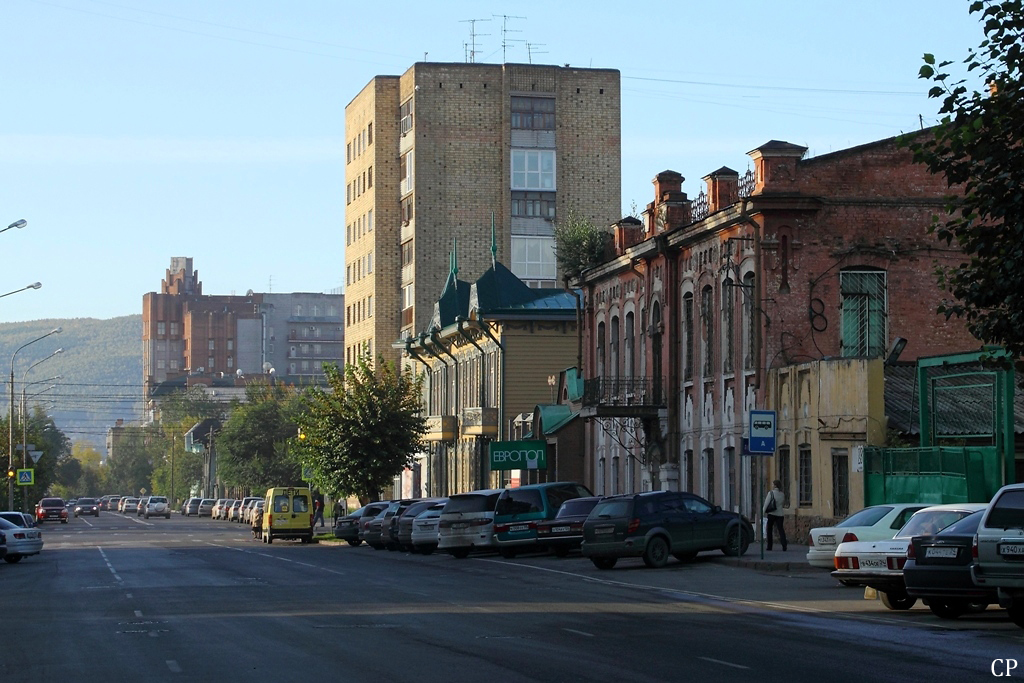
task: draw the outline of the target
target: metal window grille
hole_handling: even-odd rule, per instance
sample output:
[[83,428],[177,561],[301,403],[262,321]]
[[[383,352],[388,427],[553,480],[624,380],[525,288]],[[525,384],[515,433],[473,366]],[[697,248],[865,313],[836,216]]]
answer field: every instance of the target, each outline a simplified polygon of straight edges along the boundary
[[882,271],[842,271],[840,275],[842,329],[841,334],[841,355],[845,357],[856,356],[877,357],[883,355],[886,349],[886,320],[887,310],[886,273]]
[[812,505],[813,500],[812,475],[812,458],[810,445],[799,445],[798,452],[798,505],[802,507]]

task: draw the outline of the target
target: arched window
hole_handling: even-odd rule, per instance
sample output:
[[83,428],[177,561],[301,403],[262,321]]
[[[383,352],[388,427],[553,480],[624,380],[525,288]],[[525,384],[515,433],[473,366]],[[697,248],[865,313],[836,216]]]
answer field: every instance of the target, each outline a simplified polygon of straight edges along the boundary
[[624,376],[628,377],[633,377],[635,370],[635,347],[634,314],[630,312],[625,315],[625,360]]
[[723,346],[722,369],[723,373],[731,373],[733,368],[733,359],[734,345],[733,341],[734,329],[734,299],[735,293],[732,278],[726,278],[722,284],[722,338]]
[[609,343],[610,357],[610,361],[609,374],[614,377],[620,376],[620,357],[619,353],[620,345],[620,321],[618,316],[613,316],[611,320]]
[[605,322],[600,322],[597,327],[596,358],[596,374],[598,378],[605,376],[605,355],[606,329]]
[[846,357],[855,356],[878,357],[883,355],[886,350],[886,326],[887,312],[886,271],[867,268],[851,268],[840,271],[841,319],[841,356]]
[[652,379],[654,383],[655,391],[655,401],[660,403],[662,399],[664,390],[662,383],[664,379],[662,376],[662,325],[660,309],[660,304],[656,302],[652,308],[651,325],[651,331]]
[[703,326],[704,335],[703,342],[703,375],[707,377],[712,375],[714,371],[713,355],[714,349],[714,313],[713,292],[711,286],[707,286],[702,289],[701,308],[701,322]]
[[689,291],[683,297],[682,323],[684,380],[692,380],[694,372],[694,319],[693,294]]
[[744,275],[742,288],[743,298],[743,315],[744,369],[751,370],[755,368],[755,357],[756,351],[754,344],[756,336],[754,327],[757,322],[757,312],[754,285],[754,272],[749,272]]

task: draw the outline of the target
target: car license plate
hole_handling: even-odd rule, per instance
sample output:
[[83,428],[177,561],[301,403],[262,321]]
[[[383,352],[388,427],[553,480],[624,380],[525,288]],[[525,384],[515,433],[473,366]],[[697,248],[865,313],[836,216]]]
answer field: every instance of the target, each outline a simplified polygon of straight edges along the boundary
[[818,545],[835,545],[835,535],[818,535]]
[[599,526],[594,528],[594,534],[610,534],[614,532],[614,526]]
[[462,522],[452,523],[451,528],[456,529],[465,529],[469,527],[468,523],[466,523]]
[[1024,543],[1001,543],[999,546],[999,554],[1003,555],[1020,556],[1024,555]]
[[529,525],[514,525],[509,527],[509,532],[517,532],[526,531],[529,529]]
[[925,549],[925,558],[956,558],[958,553],[958,548],[929,547]]
[[556,526],[551,529],[552,533],[566,533],[570,531],[570,526]]
[[863,559],[859,559],[859,566],[862,568],[886,568],[886,561],[883,559],[872,559],[867,558]]

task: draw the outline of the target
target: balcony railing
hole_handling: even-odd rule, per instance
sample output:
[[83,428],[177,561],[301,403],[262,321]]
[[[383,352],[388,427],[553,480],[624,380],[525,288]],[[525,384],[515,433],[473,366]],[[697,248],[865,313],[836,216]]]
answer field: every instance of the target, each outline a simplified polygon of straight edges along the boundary
[[662,379],[658,377],[621,377],[609,378],[603,377],[584,380],[584,391],[582,402],[584,406],[616,406],[641,408],[646,407],[661,407],[665,405]]
[[463,435],[486,436],[497,436],[498,428],[498,412],[496,408],[484,407],[468,407],[463,409],[461,416],[461,430]]
[[427,441],[454,441],[458,427],[455,415],[435,415],[426,417],[426,432],[423,438]]

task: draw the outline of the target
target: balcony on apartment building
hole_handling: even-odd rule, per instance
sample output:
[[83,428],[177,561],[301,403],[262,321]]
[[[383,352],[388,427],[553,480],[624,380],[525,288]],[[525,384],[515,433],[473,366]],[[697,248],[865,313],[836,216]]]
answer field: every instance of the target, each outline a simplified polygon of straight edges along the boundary
[[498,408],[484,407],[467,407],[462,410],[461,417],[461,434],[465,436],[477,436],[496,437],[498,433]]
[[303,341],[313,343],[323,343],[344,342],[344,336],[343,327],[339,325],[321,329],[318,337],[314,331],[306,327],[295,330],[289,330],[287,341]]
[[452,415],[435,415],[426,417],[426,432],[424,436],[424,440],[430,442],[450,442],[455,440],[458,425],[456,416]]
[[667,407],[663,379],[659,377],[601,377],[584,380],[581,413],[581,417],[656,417],[661,409]]

